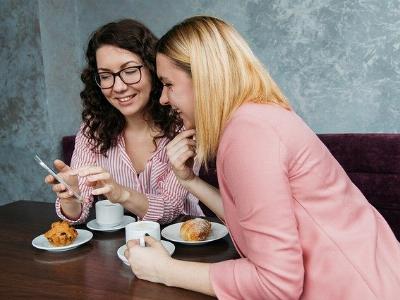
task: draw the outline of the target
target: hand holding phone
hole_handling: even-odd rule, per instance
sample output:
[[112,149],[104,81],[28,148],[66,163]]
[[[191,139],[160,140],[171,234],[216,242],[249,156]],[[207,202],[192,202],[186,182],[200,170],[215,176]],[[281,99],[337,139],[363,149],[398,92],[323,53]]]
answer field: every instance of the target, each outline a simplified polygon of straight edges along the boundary
[[76,198],[78,202],[82,203],[83,201],[82,197],[78,193],[74,191],[70,185],[68,184],[58,175],[49,167],[40,159],[38,155],[35,155],[34,159],[38,162],[38,164],[42,167],[50,174],[54,177],[55,177],[57,181],[64,185],[67,189],[67,190],[71,191]]

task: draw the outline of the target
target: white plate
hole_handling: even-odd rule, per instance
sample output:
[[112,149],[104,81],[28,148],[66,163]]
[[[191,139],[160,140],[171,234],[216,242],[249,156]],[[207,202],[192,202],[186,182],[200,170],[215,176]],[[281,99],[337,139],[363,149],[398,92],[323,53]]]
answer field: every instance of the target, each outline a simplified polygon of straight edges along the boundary
[[119,230],[123,228],[130,223],[134,222],[136,221],[134,217],[125,215],[121,223],[115,226],[109,227],[104,226],[100,226],[97,222],[96,219],[89,221],[86,225],[89,229],[98,231],[109,232],[113,232]]
[[76,229],[78,233],[78,235],[76,239],[70,244],[66,246],[62,246],[58,247],[51,245],[47,239],[43,234],[33,239],[32,242],[33,247],[44,250],[55,252],[65,251],[73,249],[91,240],[93,236],[93,233],[87,230],[80,229]]
[[[130,265],[125,256],[124,257],[124,253],[127,247],[126,244],[124,244],[117,250],[117,254],[119,258],[123,261],[125,265],[129,266]],[[174,253],[175,249],[175,245],[169,241],[161,240],[161,243],[171,256]]]
[[214,241],[222,238],[228,234],[228,231],[225,225],[219,223],[211,222],[211,231],[208,237],[203,241],[187,241],[183,240],[180,236],[180,229],[183,222],[179,223],[175,223],[166,227],[161,231],[161,235],[165,238],[174,242],[191,245],[200,245]]

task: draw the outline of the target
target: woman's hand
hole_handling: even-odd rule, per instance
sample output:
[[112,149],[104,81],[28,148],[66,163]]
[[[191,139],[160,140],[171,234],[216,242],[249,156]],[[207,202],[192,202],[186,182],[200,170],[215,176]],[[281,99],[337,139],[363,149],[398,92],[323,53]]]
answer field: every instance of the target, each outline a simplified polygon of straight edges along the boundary
[[[65,185],[58,182],[52,175],[48,175],[44,178],[46,183],[52,186],[52,190],[57,194],[57,196],[60,200],[61,208],[65,216],[72,219],[77,219],[81,215],[82,207],[75,197],[72,191],[67,190]],[[59,171],[58,175],[77,193],[79,193],[78,178],[73,174],[73,170],[61,160],[55,160],[54,165],[57,171]]]
[[[79,193],[78,181],[77,177],[72,174],[73,170],[61,160],[55,160],[54,165],[56,169],[59,173],[58,174],[75,192]],[[51,175],[47,175],[44,182],[52,186],[52,190],[57,194],[57,197],[63,200],[70,200],[76,202],[74,197],[72,191],[67,190],[66,186],[64,184],[60,183]]]
[[173,170],[178,180],[183,181],[189,181],[196,177],[193,171],[193,164],[194,158],[196,154],[196,143],[193,138],[195,134],[195,129],[190,130],[186,130],[178,134],[166,147],[167,151],[167,155],[170,161]]
[[210,281],[210,264],[204,263],[190,262],[178,260],[171,258],[160,242],[149,236],[145,236],[146,247],[140,247],[138,241],[130,240],[127,244],[127,249],[124,254],[130,264],[132,270],[137,277],[141,279],[164,284],[168,286],[173,286],[195,291],[214,296],[215,294]]
[[99,195],[104,194],[110,202],[118,203],[123,202],[122,196],[125,190],[122,186],[115,182],[111,175],[108,171],[103,168],[99,166],[85,166],[77,169],[72,172],[72,174],[75,174],[81,177],[85,177],[87,181],[85,182],[88,186],[93,188],[92,193],[94,195]]
[[139,278],[153,282],[166,284],[164,270],[168,270],[168,267],[173,260],[161,243],[152,237],[148,236],[144,236],[146,247],[140,247],[138,241],[132,240],[127,242],[127,248],[124,254],[128,260],[134,274]]
[[194,158],[196,155],[196,142],[193,138],[195,134],[195,129],[187,130],[180,133],[166,146],[168,157],[173,170],[180,183],[192,194],[197,197],[200,201],[213,211],[220,219],[224,220],[224,214],[222,200],[218,189],[217,189],[194,174],[193,167]]

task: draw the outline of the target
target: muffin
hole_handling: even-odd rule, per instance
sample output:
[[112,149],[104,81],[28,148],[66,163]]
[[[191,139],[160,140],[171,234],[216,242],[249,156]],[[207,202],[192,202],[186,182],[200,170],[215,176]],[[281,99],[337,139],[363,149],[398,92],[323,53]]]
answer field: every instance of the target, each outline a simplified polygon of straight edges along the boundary
[[75,228],[71,226],[68,222],[64,221],[56,221],[51,224],[51,229],[47,231],[44,235],[48,240],[50,244],[57,247],[64,246],[71,244],[76,238],[78,235],[78,233]]

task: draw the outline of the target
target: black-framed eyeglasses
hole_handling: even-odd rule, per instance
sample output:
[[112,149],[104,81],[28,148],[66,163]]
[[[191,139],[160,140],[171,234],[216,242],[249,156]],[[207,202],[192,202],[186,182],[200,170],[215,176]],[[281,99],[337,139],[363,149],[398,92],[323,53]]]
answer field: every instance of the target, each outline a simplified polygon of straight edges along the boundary
[[133,66],[122,69],[118,72],[115,73],[111,72],[99,72],[95,74],[95,81],[98,86],[102,89],[109,89],[113,87],[115,83],[116,76],[118,76],[125,84],[129,85],[137,83],[141,80],[141,69],[143,65]]

